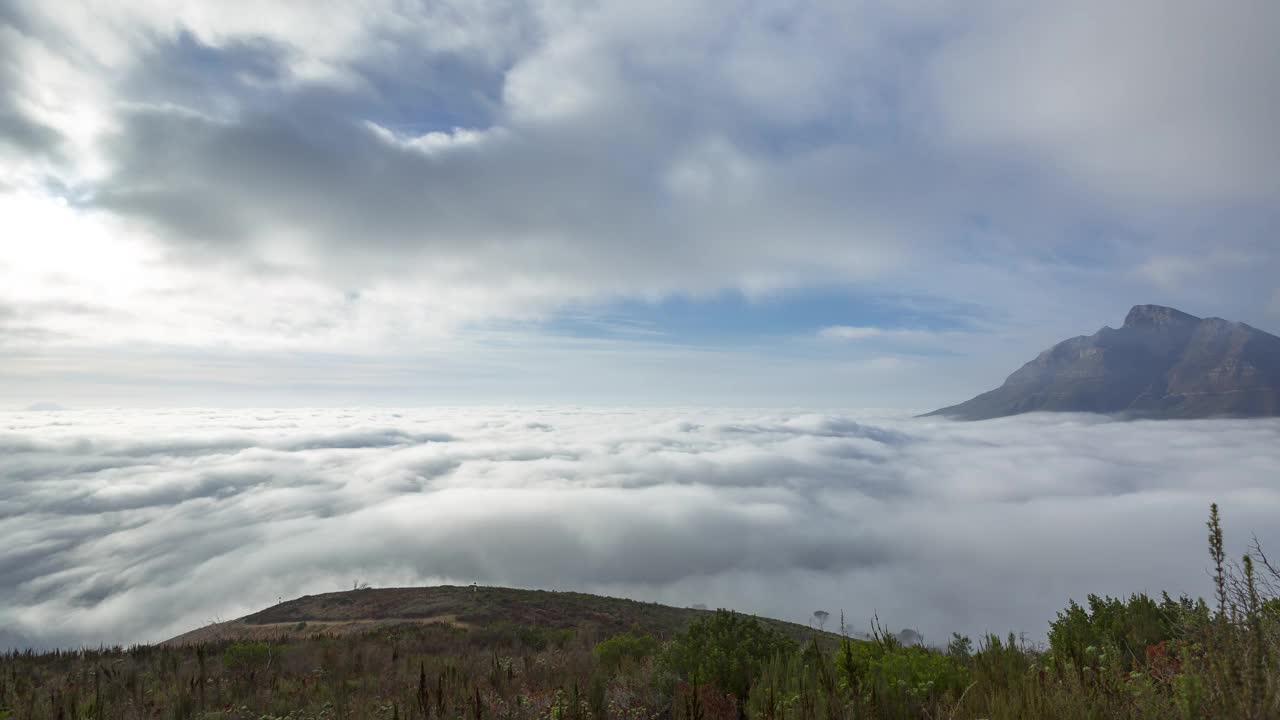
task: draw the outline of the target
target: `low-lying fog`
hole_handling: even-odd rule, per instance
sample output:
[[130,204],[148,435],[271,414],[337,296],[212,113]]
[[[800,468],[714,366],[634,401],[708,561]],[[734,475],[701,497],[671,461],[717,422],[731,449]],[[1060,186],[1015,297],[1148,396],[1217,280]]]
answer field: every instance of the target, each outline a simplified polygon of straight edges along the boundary
[[69,645],[154,641],[304,594],[349,589],[356,580],[384,587],[446,582],[579,590],[684,605],[704,603],[806,623],[814,610],[843,611],[855,631],[865,630],[874,613],[889,628],[918,627],[927,642],[944,643],[950,632],[1018,631],[1041,639],[1058,608],[1089,593],[1169,592],[1209,595],[1204,523],[1211,500],[1221,503],[1231,554],[1243,553],[1251,534],[1280,551],[1280,421],[1119,422],[1082,415],[1041,415],[969,424],[864,412],[545,409],[64,411],[0,413],[0,645]]

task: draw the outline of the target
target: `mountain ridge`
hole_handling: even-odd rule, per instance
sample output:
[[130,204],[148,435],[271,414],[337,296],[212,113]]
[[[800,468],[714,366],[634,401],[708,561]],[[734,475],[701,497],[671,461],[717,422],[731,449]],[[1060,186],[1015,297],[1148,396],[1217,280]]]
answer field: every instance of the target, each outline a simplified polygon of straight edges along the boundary
[[1216,417],[1271,417],[1280,415],[1280,338],[1244,323],[1214,317],[1202,318],[1164,305],[1135,305],[1128,313],[1121,328],[1104,327],[1094,334],[1073,337],[1053,345],[1010,375],[1003,385],[966,401],[925,414],[967,420],[981,420],[1033,412],[1090,412],[1152,418],[1181,419]]

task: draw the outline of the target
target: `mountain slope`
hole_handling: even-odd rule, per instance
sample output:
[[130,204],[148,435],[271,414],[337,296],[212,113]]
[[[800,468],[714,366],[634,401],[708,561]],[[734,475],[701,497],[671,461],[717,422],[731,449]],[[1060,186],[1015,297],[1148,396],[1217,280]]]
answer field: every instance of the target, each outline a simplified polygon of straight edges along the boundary
[[[435,624],[469,632],[516,627],[536,628],[551,631],[592,629],[606,636],[635,629],[660,637],[669,637],[709,611],[571,592],[560,592],[489,587],[434,586],[430,587],[364,589],[307,596],[287,601],[235,620],[207,625],[164,642],[169,646],[210,642],[256,640],[284,640],[315,635],[350,635],[397,626]],[[812,636],[813,630],[803,625],[763,618],[761,621],[798,640]]]
[[1120,329],[1105,327],[1091,336],[1080,336],[1058,343],[1009,376],[1002,386],[962,403],[928,413],[968,420],[978,420],[1039,411],[1118,413],[1161,418],[1252,417],[1280,415],[1280,338],[1245,324],[1214,318],[1202,319],[1169,307],[1142,304],[1131,309]]

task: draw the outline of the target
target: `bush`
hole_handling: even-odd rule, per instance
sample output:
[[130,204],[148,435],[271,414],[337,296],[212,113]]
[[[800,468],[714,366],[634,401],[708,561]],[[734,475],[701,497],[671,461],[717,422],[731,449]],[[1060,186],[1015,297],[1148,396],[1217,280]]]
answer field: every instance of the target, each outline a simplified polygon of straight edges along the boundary
[[271,656],[271,649],[266,643],[233,643],[224,651],[223,660],[224,667],[229,670],[242,672],[256,670],[266,666]]
[[878,634],[873,642],[856,642],[846,640],[836,658],[836,671],[843,689],[860,701],[881,708],[896,708],[915,713],[937,706],[942,700],[959,698],[969,684],[970,673],[962,658],[918,646],[904,646],[891,635]]
[[572,629],[559,629],[534,626],[521,626],[515,629],[515,638],[523,648],[539,652],[551,647],[562,647],[572,640],[575,634]]
[[1123,672],[1131,671],[1146,656],[1148,648],[1174,640],[1182,629],[1200,619],[1208,621],[1208,608],[1203,602],[1196,603],[1185,597],[1175,602],[1166,593],[1159,604],[1144,594],[1134,594],[1126,601],[1116,598],[1088,595],[1088,610],[1073,601],[1051,624],[1049,633],[1050,653],[1060,669],[1100,668],[1104,662]]
[[595,648],[595,655],[602,668],[610,673],[614,673],[626,663],[637,663],[655,654],[659,646],[657,640],[651,636],[634,632],[616,635],[601,642]]
[[677,680],[687,682],[694,688],[709,683],[743,701],[747,698],[752,684],[772,659],[794,653],[797,648],[796,643],[775,630],[760,623],[757,619],[722,609],[694,623],[670,643],[661,657],[661,666]]

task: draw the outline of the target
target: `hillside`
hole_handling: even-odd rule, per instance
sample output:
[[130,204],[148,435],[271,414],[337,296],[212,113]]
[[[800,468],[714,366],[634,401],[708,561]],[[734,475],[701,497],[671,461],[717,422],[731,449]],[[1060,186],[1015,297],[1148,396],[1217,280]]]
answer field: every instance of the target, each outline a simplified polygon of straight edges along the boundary
[[1217,609],[1200,599],[1139,594],[1120,599],[1093,595],[1071,602],[1049,625],[1047,646],[1027,644],[1014,635],[971,638],[953,634],[944,649],[905,644],[879,631],[868,641],[807,642],[814,632],[800,625],[574,593],[452,587],[364,590],[300,598],[222,625],[203,638],[192,633],[161,645],[0,654],[0,720],[73,720],[77,718],[173,718],[182,720],[691,720],[937,719],[978,720],[1166,720],[1170,718],[1280,718],[1280,597],[1280,573],[1258,546],[1237,565],[1223,560],[1224,537],[1218,506],[1210,505],[1208,535]]
[[1008,377],[1002,386],[965,402],[928,413],[968,420],[980,420],[1037,411],[1115,413],[1156,418],[1258,417],[1280,415],[1280,338],[1242,323],[1215,318],[1200,318],[1166,306],[1140,305],[1131,309],[1120,329],[1105,327],[1093,335],[1071,338],[1051,347]]
[[[633,629],[659,637],[669,637],[709,611],[579,593],[488,587],[435,586],[429,587],[363,589],[299,597],[235,620],[205,626],[166,641],[165,645],[186,645],[206,642],[280,640],[324,635],[341,636],[406,625],[441,625],[465,631],[492,632],[496,628],[527,627],[544,631],[587,630],[603,638]],[[799,641],[811,637],[814,630],[803,625],[762,618],[762,622]]]

